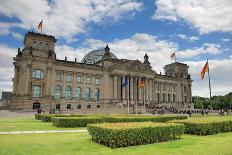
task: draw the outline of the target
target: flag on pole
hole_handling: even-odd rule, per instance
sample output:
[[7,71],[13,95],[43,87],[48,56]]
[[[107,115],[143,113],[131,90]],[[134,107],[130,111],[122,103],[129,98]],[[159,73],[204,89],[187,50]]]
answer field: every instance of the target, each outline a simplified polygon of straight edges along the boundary
[[125,77],[125,80],[123,84],[122,83],[122,87],[126,87],[128,84],[128,79],[129,78]]
[[38,25],[38,31],[39,29],[42,33],[43,23],[43,18]]
[[140,82],[140,86],[139,84],[140,88],[144,88],[144,84],[145,82],[143,78],[142,78]]
[[204,78],[205,73],[209,71],[208,60],[207,61],[203,68],[201,72],[201,79],[205,79]]
[[171,59],[176,61],[176,56],[175,52],[171,54]]

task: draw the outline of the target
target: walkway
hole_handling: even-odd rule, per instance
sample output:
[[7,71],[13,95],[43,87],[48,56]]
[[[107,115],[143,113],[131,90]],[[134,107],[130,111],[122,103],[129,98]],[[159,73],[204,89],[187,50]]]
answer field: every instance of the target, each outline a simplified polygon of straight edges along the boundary
[[47,131],[16,131],[4,132],[0,132],[0,135],[11,134],[36,134],[51,133],[78,133],[87,132],[87,130],[49,130]]

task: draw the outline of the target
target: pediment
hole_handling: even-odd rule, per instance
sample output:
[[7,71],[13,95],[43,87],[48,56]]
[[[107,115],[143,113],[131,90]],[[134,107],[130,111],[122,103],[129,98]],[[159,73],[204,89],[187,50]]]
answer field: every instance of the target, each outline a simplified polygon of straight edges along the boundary
[[126,63],[121,64],[114,67],[114,69],[118,69],[123,70],[129,72],[139,73],[148,74],[153,74],[156,72],[151,69],[147,67],[141,62],[138,60],[132,60]]

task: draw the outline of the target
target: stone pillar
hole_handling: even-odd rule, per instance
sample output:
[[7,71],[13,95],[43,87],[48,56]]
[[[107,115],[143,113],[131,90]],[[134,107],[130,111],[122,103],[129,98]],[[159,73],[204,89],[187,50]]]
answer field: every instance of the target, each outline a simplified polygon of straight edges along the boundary
[[146,78],[145,81],[145,94],[146,92],[145,96],[146,98],[145,99],[146,101],[149,100],[149,79]]
[[133,86],[134,80],[133,82],[133,77],[131,75],[130,80],[130,100],[133,100],[134,97],[133,92],[134,89],[133,88],[134,84]]
[[118,84],[117,79],[118,81],[117,76],[118,75],[114,75],[113,80],[113,91],[114,95],[113,96],[114,100],[117,100],[118,92],[117,93],[118,88]]
[[141,82],[141,77],[138,77],[138,91],[137,89],[138,95],[138,100],[141,100],[142,99],[141,92],[140,84]]
[[72,98],[76,98],[76,92],[77,86],[76,85],[77,81],[76,78],[76,74],[77,73],[73,72],[73,76],[72,87]]
[[134,93],[133,96],[134,100],[137,100],[137,88],[138,86],[137,81],[137,77],[135,77],[134,80],[134,84],[133,85],[134,89]]
[[29,94],[29,89],[30,83],[31,79],[30,81],[31,77],[31,73],[30,75],[31,71],[30,72],[31,68],[31,63],[28,63],[26,68],[26,72],[25,85],[25,89],[23,90],[25,90],[24,94]]
[[86,82],[86,75],[84,74],[82,74],[83,78],[82,76],[82,90],[81,97],[83,101],[85,98]]
[[92,76],[91,85],[91,99],[95,99],[95,75]]
[[48,63],[47,71],[46,82],[46,90],[45,94],[46,96],[50,96],[50,89],[52,89],[51,86],[51,68],[52,70],[51,65],[52,64]]
[[63,78],[62,91],[62,97],[66,98],[65,97],[65,96],[66,82],[66,71],[64,71],[63,74]]

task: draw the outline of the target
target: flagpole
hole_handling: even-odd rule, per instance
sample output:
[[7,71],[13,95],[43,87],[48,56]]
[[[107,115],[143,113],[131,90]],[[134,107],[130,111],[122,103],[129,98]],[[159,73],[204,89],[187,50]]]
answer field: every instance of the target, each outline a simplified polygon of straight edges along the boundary
[[211,100],[211,85],[210,76],[209,65],[208,60],[207,58],[208,69],[208,73],[209,85],[210,97]]
[[144,115],[146,111],[145,102],[145,78],[144,81],[144,85],[143,89],[144,93]]
[[[127,90],[128,90],[127,92],[128,96],[127,94],[128,98],[128,115],[129,113],[129,83],[128,86]],[[128,80],[129,80],[129,79],[128,78]]]

